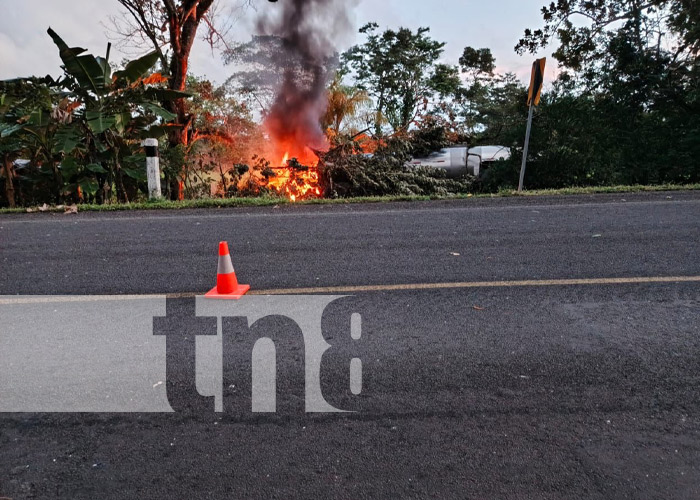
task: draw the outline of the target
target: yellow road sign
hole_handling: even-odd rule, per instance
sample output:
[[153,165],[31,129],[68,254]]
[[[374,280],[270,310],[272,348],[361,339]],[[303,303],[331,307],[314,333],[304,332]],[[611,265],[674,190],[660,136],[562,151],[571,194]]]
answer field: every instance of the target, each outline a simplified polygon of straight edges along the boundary
[[546,62],[546,56],[545,58],[537,59],[533,64],[532,68],[531,79],[528,96],[528,106],[532,105],[537,106],[540,101],[541,94],[544,78],[544,73]]

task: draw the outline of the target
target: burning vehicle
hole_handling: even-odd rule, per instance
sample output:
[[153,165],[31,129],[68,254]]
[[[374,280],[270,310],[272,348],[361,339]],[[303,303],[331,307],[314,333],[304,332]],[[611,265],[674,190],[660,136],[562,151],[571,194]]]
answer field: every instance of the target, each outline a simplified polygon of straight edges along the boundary
[[406,165],[410,167],[424,167],[444,170],[449,178],[463,177],[467,175],[471,175],[478,178],[496,161],[510,159],[510,148],[502,146],[481,146],[469,148],[465,145],[444,148],[425,157],[413,158]]

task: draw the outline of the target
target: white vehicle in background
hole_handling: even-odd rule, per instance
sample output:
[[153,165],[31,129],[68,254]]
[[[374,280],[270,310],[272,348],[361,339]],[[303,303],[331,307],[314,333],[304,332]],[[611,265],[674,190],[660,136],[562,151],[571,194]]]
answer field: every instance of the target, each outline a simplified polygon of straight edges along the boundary
[[412,158],[407,164],[412,167],[418,167],[437,168],[445,170],[448,177],[454,178],[468,175],[472,175],[478,177],[494,162],[501,160],[507,160],[510,156],[510,148],[502,146],[481,146],[470,148],[466,146],[452,146],[432,153],[426,157],[418,158]]

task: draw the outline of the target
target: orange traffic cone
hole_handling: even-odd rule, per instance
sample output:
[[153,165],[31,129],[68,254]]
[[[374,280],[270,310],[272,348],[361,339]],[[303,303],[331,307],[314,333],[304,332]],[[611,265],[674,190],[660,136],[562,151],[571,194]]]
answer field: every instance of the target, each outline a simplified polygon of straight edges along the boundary
[[220,299],[239,299],[250,289],[250,285],[242,285],[238,283],[232,263],[227,242],[220,242],[219,247],[219,255],[217,277],[217,286],[204,295],[207,298]]

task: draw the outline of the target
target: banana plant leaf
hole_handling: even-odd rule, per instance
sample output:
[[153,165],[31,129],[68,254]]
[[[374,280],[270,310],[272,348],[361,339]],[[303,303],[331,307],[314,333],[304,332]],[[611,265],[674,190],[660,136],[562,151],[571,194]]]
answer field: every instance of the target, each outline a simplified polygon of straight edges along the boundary
[[128,83],[133,83],[137,81],[142,77],[147,74],[149,70],[153,67],[158,60],[159,56],[157,52],[154,51],[128,63],[123,70],[114,72],[114,76],[119,79],[120,78],[126,79]]
[[178,116],[171,112],[156,104],[150,103],[144,103],[143,106],[146,109],[150,111],[167,122],[173,121]]
[[98,56],[94,58],[100,66],[103,75],[103,79],[106,84],[110,83],[112,78],[111,67],[107,59]]
[[48,125],[50,120],[50,114],[39,109],[38,109],[31,112],[28,118],[27,124],[31,126],[44,127]]
[[105,115],[101,110],[93,110],[91,111],[86,111],[85,116],[89,127],[95,134],[99,134],[115,126],[118,118],[114,115]]
[[127,176],[138,181],[147,181],[147,174],[146,170],[145,165],[139,168],[133,168],[123,167],[122,170]]
[[18,136],[11,136],[3,138],[5,139],[0,142],[0,155],[9,153],[11,155],[18,155],[22,147],[22,142]]
[[122,165],[127,168],[140,168],[146,165],[146,158],[147,158],[145,154],[136,153],[132,155],[126,156],[122,159]]
[[106,171],[100,164],[96,163],[92,163],[85,166],[85,168],[91,172],[96,173],[103,173],[101,174],[107,173],[107,169]]
[[0,123],[0,138],[5,138],[10,136],[23,128],[23,125],[19,124]]
[[81,135],[79,130],[74,126],[65,126],[59,128],[54,135],[55,147],[55,151],[62,152],[67,154],[73,151],[80,142],[81,140]]
[[96,193],[99,188],[99,185],[96,179],[90,178],[84,178],[79,181],[79,185],[83,193],[88,196],[92,196]]
[[66,157],[61,163],[60,167],[64,180],[68,180],[75,176],[78,172],[78,167],[77,163],[75,159],[71,157]]
[[99,138],[95,137],[94,140],[95,147],[98,152],[102,154],[106,153],[108,151],[108,147]]
[[110,74],[111,70],[105,60],[100,61],[94,56],[89,54],[81,55],[87,50],[80,48],[70,48],[50,27],[47,32],[52,38],[54,42],[58,47],[60,57],[64,64],[66,72],[75,77],[82,88],[91,91],[97,95],[101,95],[107,92],[107,87],[111,82]]
[[130,112],[120,113],[114,116],[116,120],[115,125],[116,130],[121,134],[123,134],[125,130],[128,125],[132,120],[132,116]]

